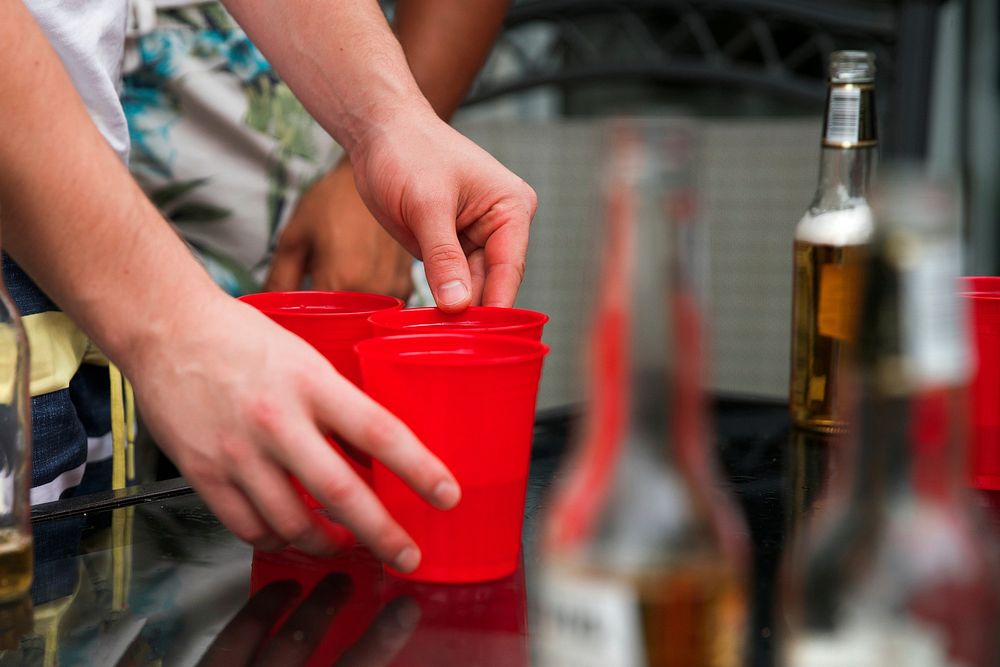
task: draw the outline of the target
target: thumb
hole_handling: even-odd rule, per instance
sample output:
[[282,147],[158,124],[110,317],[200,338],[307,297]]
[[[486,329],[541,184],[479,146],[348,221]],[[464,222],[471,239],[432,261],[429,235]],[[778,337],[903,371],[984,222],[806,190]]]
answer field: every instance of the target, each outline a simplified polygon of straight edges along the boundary
[[428,283],[438,307],[446,311],[456,312],[466,309],[471,303],[471,279],[468,261],[455,232],[455,222],[453,217],[436,220],[433,224],[425,225],[425,233],[417,235]]

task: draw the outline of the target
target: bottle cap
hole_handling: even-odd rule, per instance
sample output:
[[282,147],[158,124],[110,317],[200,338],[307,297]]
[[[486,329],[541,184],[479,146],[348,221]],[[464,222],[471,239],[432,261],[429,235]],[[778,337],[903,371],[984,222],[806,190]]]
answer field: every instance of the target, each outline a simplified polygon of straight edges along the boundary
[[875,75],[875,53],[864,51],[836,51],[831,54],[830,61],[830,79],[832,83],[869,83],[874,81]]

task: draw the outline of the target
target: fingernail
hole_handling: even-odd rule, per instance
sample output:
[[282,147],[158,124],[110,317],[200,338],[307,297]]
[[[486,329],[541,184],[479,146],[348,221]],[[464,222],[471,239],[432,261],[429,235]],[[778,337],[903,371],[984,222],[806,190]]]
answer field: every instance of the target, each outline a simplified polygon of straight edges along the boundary
[[396,620],[399,630],[408,631],[414,628],[417,624],[422,616],[420,607],[412,598],[402,598],[396,610]]
[[405,547],[397,556],[394,561],[393,566],[395,569],[403,573],[409,573],[416,569],[420,560],[420,553],[415,547]]
[[466,301],[469,297],[469,291],[465,284],[458,280],[454,280],[441,285],[438,290],[437,299],[439,305],[444,305],[448,306],[458,304]]
[[455,506],[458,502],[460,498],[460,490],[457,484],[447,480],[441,482],[436,485],[433,491],[433,495],[436,504],[442,509],[449,509]]

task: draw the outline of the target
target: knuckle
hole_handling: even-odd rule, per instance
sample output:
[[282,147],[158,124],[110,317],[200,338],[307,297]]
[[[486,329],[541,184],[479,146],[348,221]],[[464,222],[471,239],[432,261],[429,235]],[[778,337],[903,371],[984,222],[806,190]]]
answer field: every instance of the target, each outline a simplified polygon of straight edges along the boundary
[[526,270],[526,266],[525,261],[522,260],[512,263],[512,268],[519,282],[522,282],[524,278]]
[[398,422],[393,418],[387,415],[380,415],[376,414],[366,421],[361,436],[368,449],[374,453],[400,441],[402,434],[402,430]]
[[277,529],[279,534],[282,539],[290,543],[295,543],[304,541],[311,536],[314,529],[313,523],[304,515],[299,514],[298,516],[286,517]]
[[304,247],[306,243],[305,235],[298,230],[296,225],[290,224],[279,238],[277,245],[274,252],[276,256],[285,256],[298,254]]
[[222,436],[219,441],[219,450],[224,462],[230,462],[228,465],[235,461],[242,461],[247,451],[247,447],[243,441],[235,437]]
[[199,448],[193,448],[177,459],[177,464],[187,478],[193,482],[208,486],[216,486],[224,481],[222,473],[224,466],[219,465],[216,457],[209,454],[207,449]]
[[250,424],[256,429],[269,435],[274,436],[278,434],[281,428],[282,420],[282,413],[278,406],[272,401],[266,398],[261,397],[249,401],[246,410],[248,414]]
[[266,527],[259,525],[251,526],[239,526],[234,528],[233,532],[243,541],[251,544],[256,547],[264,549],[272,549],[280,546],[278,542],[272,534]]
[[325,483],[322,489],[324,498],[328,503],[337,508],[342,508],[352,505],[358,492],[356,482],[348,476],[344,475],[338,475]]
[[465,258],[464,253],[457,244],[445,243],[439,243],[432,246],[423,253],[425,262],[432,264],[454,264],[464,262]]
[[538,199],[536,191],[526,182],[522,181],[524,185],[526,196],[528,203],[529,213],[533,215],[537,209]]
[[366,267],[350,266],[344,266],[338,273],[334,282],[336,283],[337,289],[351,291],[364,291],[370,287],[377,289],[377,285],[372,282],[372,277]]

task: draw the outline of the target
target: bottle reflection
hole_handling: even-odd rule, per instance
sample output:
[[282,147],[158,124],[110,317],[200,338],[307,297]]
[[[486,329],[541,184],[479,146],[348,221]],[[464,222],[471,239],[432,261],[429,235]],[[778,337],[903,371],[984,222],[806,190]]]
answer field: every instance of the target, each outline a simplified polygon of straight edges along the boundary
[[519,667],[529,665],[523,566],[508,579],[476,585],[435,585],[404,581],[382,576],[382,565],[360,545],[333,559],[313,558],[291,549],[275,554],[255,552],[252,565],[250,599],[217,637],[199,664],[232,667],[252,664],[299,665],[348,665],[365,667],[454,665]]
[[5,662],[6,651],[16,651],[21,648],[21,639],[32,631],[34,623],[32,602],[30,596],[26,594],[0,604],[0,653],[0,665]]
[[788,516],[787,534],[789,543],[797,539],[810,523],[810,518],[820,512],[829,499],[838,456],[836,451],[843,441],[843,436],[833,435],[793,428],[789,436],[788,469],[786,477],[787,488]]

